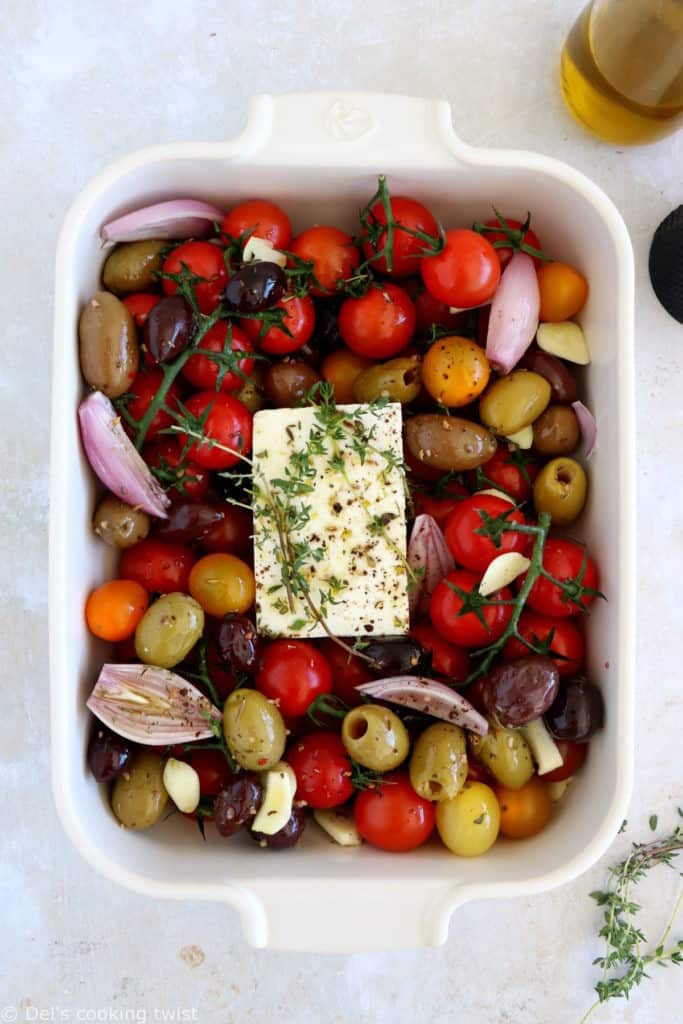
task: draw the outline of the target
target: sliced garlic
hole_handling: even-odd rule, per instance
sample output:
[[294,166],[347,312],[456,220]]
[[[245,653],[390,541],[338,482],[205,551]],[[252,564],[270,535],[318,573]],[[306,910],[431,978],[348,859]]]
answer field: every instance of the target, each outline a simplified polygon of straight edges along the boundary
[[533,429],[532,425],[528,425],[513,434],[506,436],[506,440],[514,444],[518,447],[525,450],[530,449],[533,443]]
[[244,263],[259,261],[266,261],[274,263],[285,269],[287,262],[287,256],[273,247],[269,241],[252,235],[247,241],[244,247],[242,257]]
[[488,488],[475,492],[475,496],[488,495],[502,499],[512,505],[516,503],[509,495],[502,491],[494,488]]
[[579,324],[569,321],[554,323],[546,323],[540,324],[537,330],[536,340],[540,348],[548,353],[579,365],[586,365],[590,363],[591,359],[589,350],[583,330]]
[[536,763],[539,777],[562,766],[564,762],[561,754],[553,738],[543,722],[541,717],[521,727],[521,731],[531,750]]
[[556,782],[549,783],[549,794],[553,803],[559,802],[566,794],[570,786],[573,781],[573,777],[569,777],[568,779]]
[[330,809],[317,809],[312,813],[316,822],[336,844],[346,847],[362,845],[362,839],[356,828],[352,815],[348,810],[338,808]]
[[260,808],[251,826],[252,830],[268,835],[273,835],[286,825],[291,816],[295,792],[297,783],[295,773],[287,763],[279,761],[270,769],[260,774],[264,789],[264,793]]
[[180,811],[184,813],[192,813],[197,807],[200,800],[200,784],[199,775],[190,764],[171,757],[166,762],[163,773],[163,783],[170,797]]
[[479,593],[483,596],[487,596],[508,585],[520,575],[527,571],[530,565],[530,560],[518,552],[508,552],[498,556],[489,564],[479,585]]

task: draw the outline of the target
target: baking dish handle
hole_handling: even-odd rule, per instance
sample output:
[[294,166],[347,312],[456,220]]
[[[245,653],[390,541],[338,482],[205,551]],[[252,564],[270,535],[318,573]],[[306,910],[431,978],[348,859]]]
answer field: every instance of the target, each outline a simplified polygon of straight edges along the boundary
[[251,157],[258,154],[259,162],[283,165],[305,165],[342,167],[352,165],[356,168],[366,159],[374,167],[381,161],[404,168],[452,166],[461,156],[465,160],[470,148],[457,137],[453,130],[450,104],[444,99],[425,99],[392,94],[360,92],[320,92],[256,96],[249,102],[247,127],[240,139]]
[[408,886],[405,879],[390,879],[379,874],[375,880],[333,877],[328,879],[261,879],[248,885],[250,900],[239,907],[247,940],[255,947],[303,952],[348,953],[438,946],[446,941],[450,916],[455,908],[468,899],[465,890],[444,882],[421,879]]

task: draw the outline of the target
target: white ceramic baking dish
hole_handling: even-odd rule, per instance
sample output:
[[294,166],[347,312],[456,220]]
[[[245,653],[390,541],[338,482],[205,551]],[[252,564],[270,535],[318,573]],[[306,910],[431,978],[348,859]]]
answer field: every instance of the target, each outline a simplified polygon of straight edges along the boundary
[[[50,577],[52,761],[54,798],[66,831],[87,861],[109,878],[149,896],[221,901],[239,911],[247,939],[256,946],[313,951],[353,951],[436,945],[445,941],[452,912],[468,900],[532,893],[565,883],[593,864],[611,842],[625,814],[632,783],[634,622],[634,544],[633,257],[626,226],[610,200],[590,181],[566,165],[536,154],[475,149],[456,138],[447,102],[365,93],[320,94],[256,97],[242,135],[227,142],[159,146],[139,151],[107,168],[78,197],[64,223],[57,254],[53,388]],[[516,217],[532,209],[535,229],[554,253],[579,266],[590,280],[590,298],[581,316],[594,355],[584,393],[599,423],[599,444],[591,464],[591,497],[581,532],[599,559],[606,602],[598,602],[588,622],[590,675],[604,688],[608,718],[574,787],[542,835],[522,843],[501,841],[482,859],[457,859],[437,843],[410,855],[390,855],[371,848],[344,849],[331,845],[313,824],[294,852],[261,851],[244,835],[227,842],[210,836],[205,845],[185,820],[171,819],[148,833],[124,832],[111,816],[103,790],[87,774],[84,755],[89,723],[84,703],[106,651],[85,634],[82,609],[87,592],[113,572],[111,553],[91,535],[90,521],[96,489],[79,444],[75,409],[82,391],[77,355],[76,328],[80,307],[97,286],[102,256],[98,239],[99,225],[121,212],[168,197],[193,196],[224,206],[259,194],[283,203],[298,228],[325,221],[348,227],[374,188],[378,171],[388,174],[392,191],[422,198],[447,225],[464,225],[490,212],[491,204]]]

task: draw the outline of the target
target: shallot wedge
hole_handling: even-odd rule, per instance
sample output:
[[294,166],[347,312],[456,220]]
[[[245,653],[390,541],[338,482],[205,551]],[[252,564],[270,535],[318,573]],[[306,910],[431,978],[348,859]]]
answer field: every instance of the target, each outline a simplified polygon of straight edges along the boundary
[[220,223],[225,215],[221,210],[205,202],[192,199],[177,199],[159,203],[144,207],[115,219],[103,225],[100,229],[100,237],[104,243],[128,242],[153,238],[183,239],[203,237],[211,233],[213,223]]
[[104,664],[86,705],[94,715],[115,732],[129,740],[151,746],[164,746],[201,740],[214,736],[213,724],[221,722],[221,713],[197,688],[180,676],[166,669],[142,664]]
[[448,548],[442,531],[433,517],[426,514],[421,514],[416,517],[408,544],[407,558],[410,568],[415,572],[421,574],[418,582],[411,587],[409,595],[410,614],[427,614],[432,593],[438,584],[447,574],[455,569],[455,562]]
[[104,485],[123,501],[159,518],[167,518],[167,510],[171,502],[124,430],[119,416],[110,400],[102,392],[94,391],[82,401],[78,411],[83,446],[92,470]]
[[486,356],[493,367],[499,374],[507,374],[514,368],[534,339],[539,322],[540,296],[536,271],[532,258],[524,252],[515,252],[503,273],[500,283],[493,297],[486,341]]
[[585,458],[589,458],[594,450],[597,438],[597,424],[595,418],[588,408],[581,401],[574,401],[572,406],[577,418],[581,432],[583,444],[583,454]]
[[445,684],[429,678],[405,675],[390,677],[360,685],[355,688],[362,694],[412,709],[459,726],[475,734],[485,736],[488,732],[488,722],[460,693]]

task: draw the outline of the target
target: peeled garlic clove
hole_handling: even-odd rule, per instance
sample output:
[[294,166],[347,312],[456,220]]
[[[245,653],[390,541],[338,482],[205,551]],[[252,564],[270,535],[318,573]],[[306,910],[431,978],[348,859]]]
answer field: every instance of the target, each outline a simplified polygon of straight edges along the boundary
[[184,813],[192,813],[197,807],[200,800],[200,783],[198,773],[190,764],[171,757],[166,762],[163,773],[163,782],[168,794],[179,810]]
[[479,593],[483,596],[487,596],[499,590],[508,585],[519,576],[528,570],[530,564],[530,560],[518,552],[508,552],[498,556],[489,564],[479,585]]
[[502,491],[494,488],[488,488],[475,492],[475,496],[486,495],[493,496],[508,502],[508,503],[515,506],[515,501],[509,495]]
[[561,753],[552,736],[544,724],[543,719],[539,718],[521,726],[521,731],[529,746],[537,766],[538,775],[541,776],[562,767],[564,762]]
[[242,258],[244,263],[260,261],[265,261],[277,264],[284,269],[287,263],[287,256],[273,247],[269,241],[252,235],[247,241],[243,249]]
[[313,817],[322,830],[337,844],[345,847],[362,845],[362,839],[355,825],[351,812],[342,808],[333,808],[331,809],[316,809],[313,813]]
[[557,803],[564,797],[573,781],[573,777],[569,777],[568,779],[557,782],[549,783],[549,793],[552,803]]
[[522,449],[527,450],[531,448],[533,444],[533,428],[531,424],[529,424],[513,434],[506,436],[506,440],[511,443]]
[[569,321],[564,322],[540,324],[537,331],[536,338],[539,347],[546,352],[553,355],[579,365],[587,365],[592,361],[583,330],[579,324]]
[[264,795],[258,812],[251,825],[252,830],[267,835],[273,835],[285,826],[291,817],[294,797],[297,783],[295,773],[287,763],[280,761],[267,771],[260,774],[264,789]]

